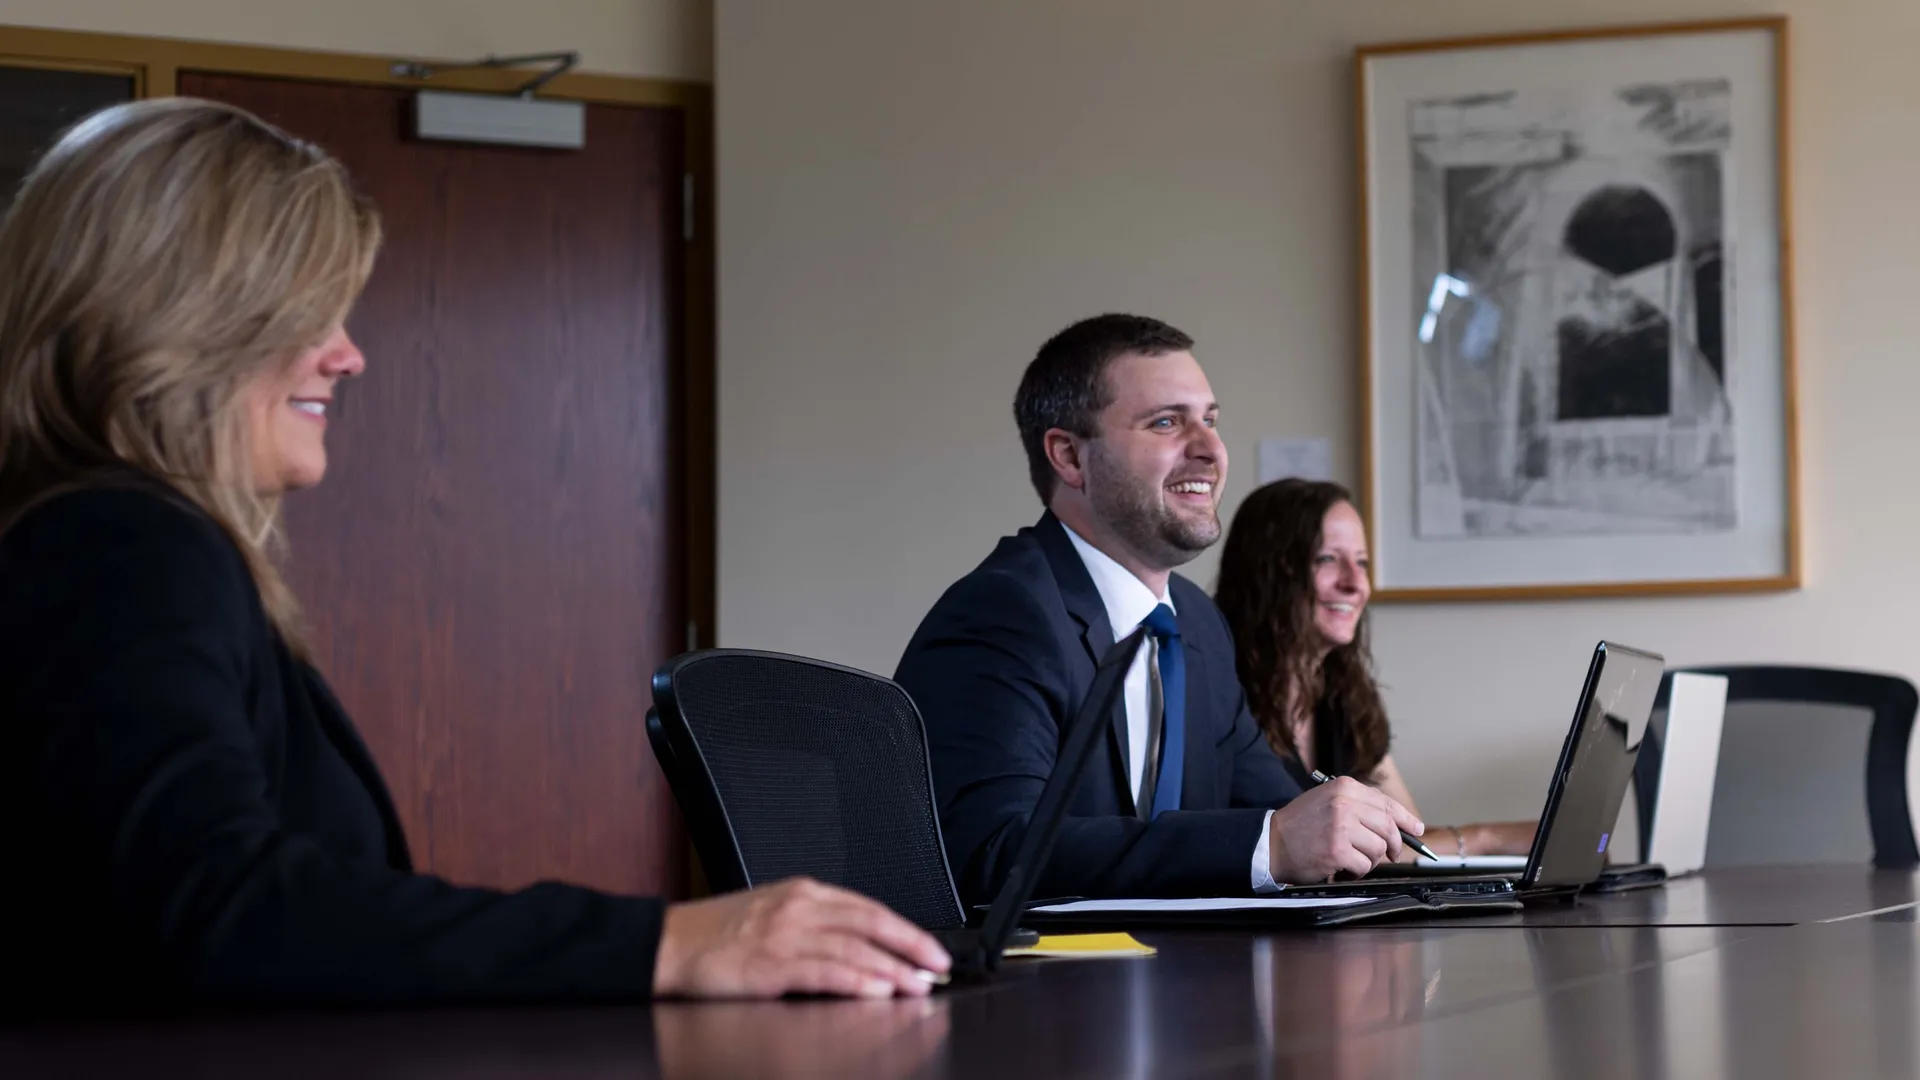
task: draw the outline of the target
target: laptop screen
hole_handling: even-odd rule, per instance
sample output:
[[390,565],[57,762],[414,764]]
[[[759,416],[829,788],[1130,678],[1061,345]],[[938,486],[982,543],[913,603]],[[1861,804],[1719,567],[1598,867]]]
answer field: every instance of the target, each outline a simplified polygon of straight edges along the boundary
[[[1729,681],[1726,676],[1676,670],[1669,678],[1670,692],[1663,739],[1657,731],[1653,749],[1659,750],[1652,812],[1640,825],[1646,836],[1646,861],[1664,865],[1670,877],[1703,868]],[[1645,761],[1639,771],[1645,773]]]
[[1579,886],[1595,881],[1604,867],[1611,838],[1655,700],[1664,667],[1663,657],[1603,641],[1596,647],[1574,718],[1553,778],[1522,884],[1526,886]]

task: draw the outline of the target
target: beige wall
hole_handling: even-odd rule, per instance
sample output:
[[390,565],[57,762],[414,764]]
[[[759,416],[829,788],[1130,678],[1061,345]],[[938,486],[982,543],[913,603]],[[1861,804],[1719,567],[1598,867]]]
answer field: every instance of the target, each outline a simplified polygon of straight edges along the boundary
[[582,69],[602,73],[706,81],[712,74],[712,0],[549,0],[543,4],[510,0],[176,0],[9,0],[0,7],[0,22],[17,25],[333,51],[447,58],[577,49],[583,53]]
[[[1912,465],[1920,458],[1920,331],[1913,314],[1920,237],[1919,6],[1905,0],[1455,0],[1441,5],[1392,0],[1031,0],[946,5],[878,0],[725,0],[717,12],[720,252],[720,620],[725,643],[804,652],[889,673],[915,623],[944,587],[1039,510],[1026,485],[1008,408],[1019,371],[1041,339],[1073,318],[1111,308],[1150,312],[1191,331],[1221,399],[1235,468],[1227,509],[1252,485],[1254,440],[1263,434],[1331,436],[1340,477],[1356,480],[1357,431],[1350,49],[1380,40],[1785,11],[1791,16],[1807,589],[1768,597],[1393,607],[1376,611],[1376,646],[1405,770],[1430,820],[1534,815],[1591,645],[1602,635],[1659,649],[1674,662],[1790,660],[1920,672],[1920,507]],[[1209,585],[1211,557],[1191,569]]]

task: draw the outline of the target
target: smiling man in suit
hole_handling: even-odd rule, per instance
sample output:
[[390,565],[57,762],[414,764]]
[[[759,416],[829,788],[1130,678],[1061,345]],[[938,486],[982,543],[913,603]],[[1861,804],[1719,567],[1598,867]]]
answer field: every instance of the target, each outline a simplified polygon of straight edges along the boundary
[[1033,485],[1048,510],[1036,524],[1004,539],[985,561],[945,592],[914,634],[895,675],[924,713],[947,853],[968,904],[988,901],[1000,885],[1102,654],[1143,623],[1153,632],[1127,675],[1122,705],[1109,720],[1109,754],[1080,781],[1036,896],[1225,896],[1272,890],[1277,882],[1321,881],[1342,870],[1360,875],[1401,853],[1400,828],[1418,836],[1423,826],[1397,801],[1345,777],[1302,794],[1247,713],[1227,623],[1203,590],[1172,572],[1220,539],[1218,504],[1229,461],[1216,427],[1219,408],[1187,335],[1155,319],[1107,314],[1075,324],[1046,342],[1025,372],[1013,406]]

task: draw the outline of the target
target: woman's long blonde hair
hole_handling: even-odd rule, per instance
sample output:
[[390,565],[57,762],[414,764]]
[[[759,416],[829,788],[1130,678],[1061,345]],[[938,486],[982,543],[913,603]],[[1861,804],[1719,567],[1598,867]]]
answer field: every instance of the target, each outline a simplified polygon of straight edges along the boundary
[[220,522],[243,552],[272,624],[293,647],[300,649],[297,603],[278,571],[279,499],[256,491],[242,392],[255,378],[284,369],[343,320],[366,282],[381,235],[377,214],[353,190],[344,169],[326,154],[236,107],[173,97],[116,106],[95,114],[66,133],[27,175],[0,227],[0,530],[52,495],[134,470],[169,486]]

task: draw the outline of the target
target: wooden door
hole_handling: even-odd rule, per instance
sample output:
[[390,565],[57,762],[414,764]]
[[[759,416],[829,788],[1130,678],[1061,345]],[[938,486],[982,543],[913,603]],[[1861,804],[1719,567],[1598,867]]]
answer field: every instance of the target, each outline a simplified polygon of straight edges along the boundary
[[129,74],[18,65],[0,61],[0,213],[11,204],[13,193],[28,170],[71,124],[98,110],[136,97],[136,80]]
[[407,90],[181,72],[178,92],[238,104],[336,154],[383,213],[387,242],[349,329],[368,358],[367,374],[342,388],[329,431],[330,468],[324,485],[287,500],[292,582],[306,605],[317,657],[370,744],[392,788],[419,866],[458,881],[510,888],[550,877],[619,891],[685,895],[685,848],[670,796],[643,733],[650,673],[684,641],[687,604],[679,426],[682,116],[672,109],[589,106],[585,150],[568,152],[414,142],[403,134]]

